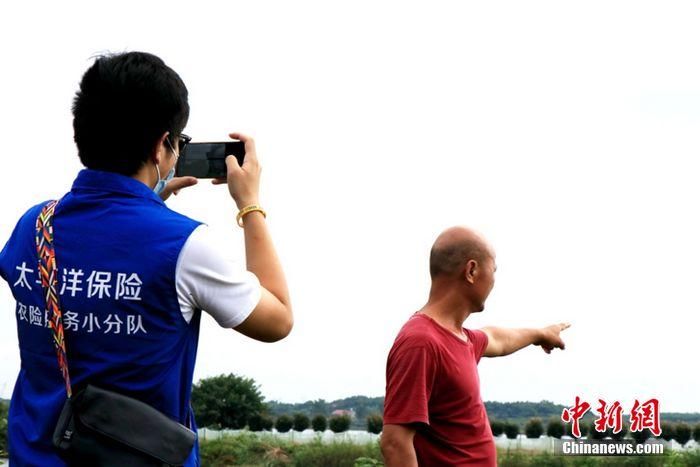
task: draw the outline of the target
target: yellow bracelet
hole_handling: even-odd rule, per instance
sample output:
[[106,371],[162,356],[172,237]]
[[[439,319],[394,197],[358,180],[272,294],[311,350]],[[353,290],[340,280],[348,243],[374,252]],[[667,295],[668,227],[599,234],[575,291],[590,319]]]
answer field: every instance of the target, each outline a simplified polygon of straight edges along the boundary
[[243,217],[248,214],[254,212],[260,212],[266,219],[266,212],[258,205],[250,205],[241,209],[238,213],[236,217],[237,222],[240,227],[243,227]]

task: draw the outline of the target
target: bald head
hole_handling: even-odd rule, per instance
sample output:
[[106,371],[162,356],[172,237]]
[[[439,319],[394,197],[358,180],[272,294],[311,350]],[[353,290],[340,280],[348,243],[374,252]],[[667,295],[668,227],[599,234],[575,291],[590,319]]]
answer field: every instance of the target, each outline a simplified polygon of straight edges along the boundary
[[451,227],[440,234],[433,245],[430,255],[430,272],[432,280],[440,276],[458,276],[469,260],[475,260],[480,263],[493,256],[493,250],[482,236],[473,230],[465,227]]

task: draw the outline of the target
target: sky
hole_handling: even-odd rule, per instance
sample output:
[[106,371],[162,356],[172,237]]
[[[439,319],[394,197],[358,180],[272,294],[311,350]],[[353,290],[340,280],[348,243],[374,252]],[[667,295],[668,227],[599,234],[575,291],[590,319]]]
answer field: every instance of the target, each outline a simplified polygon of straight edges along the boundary
[[[467,225],[481,230],[497,251],[496,285],[482,313],[470,316],[464,326],[539,327],[567,320],[573,326],[563,333],[567,349],[547,355],[534,346],[507,357],[482,360],[479,366],[484,401],[548,400],[572,406],[577,395],[590,403],[620,401],[627,412],[635,399],[659,398],[661,411],[700,412],[698,365],[700,225],[697,219],[700,114],[699,5],[694,2],[595,1],[403,2],[137,2],[129,0],[106,5],[96,2],[11,2],[3,5],[0,28],[0,87],[3,175],[0,191],[0,244],[4,244],[20,215],[33,204],[65,194],[81,167],[72,138],[71,102],[82,74],[99,53],[140,50],[156,54],[181,75],[189,89],[191,111],[186,133],[198,140],[224,140],[232,130],[254,135],[263,169],[261,200],[289,282],[296,320],[292,335],[277,344],[258,343],[203,318],[195,379],[230,372],[255,379],[267,399],[288,402],[383,394],[386,356],[401,325],[426,302],[429,287],[428,252],[437,234],[451,225]],[[222,248],[243,258],[242,230],[235,225],[236,209],[225,188],[204,182],[167,201],[171,208],[211,225]],[[14,301],[5,282],[0,287],[0,397],[10,397],[19,366]]]

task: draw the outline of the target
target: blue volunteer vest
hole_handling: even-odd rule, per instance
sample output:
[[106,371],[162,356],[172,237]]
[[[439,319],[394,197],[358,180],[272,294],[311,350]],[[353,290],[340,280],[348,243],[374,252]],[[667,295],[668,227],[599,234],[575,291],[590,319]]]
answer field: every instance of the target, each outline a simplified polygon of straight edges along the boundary
[[[101,171],[84,170],[79,173],[70,191],[57,205],[54,220],[54,240],[59,278],[59,296],[62,309],[70,377],[74,389],[89,383],[139,399],[196,430],[190,406],[190,398],[201,314],[198,310],[189,324],[182,317],[176,292],[175,277],[178,258],[183,245],[199,223],[171,210],[144,184],[129,177]],[[51,437],[66,395],[63,381],[59,371],[37,268],[38,262],[34,238],[36,218],[45,202],[28,210],[20,220],[0,255],[0,275],[7,281],[16,300],[16,317],[21,360],[21,367],[12,397],[8,422],[10,461],[12,466],[64,466],[51,444]],[[198,465],[196,446],[186,465]]]

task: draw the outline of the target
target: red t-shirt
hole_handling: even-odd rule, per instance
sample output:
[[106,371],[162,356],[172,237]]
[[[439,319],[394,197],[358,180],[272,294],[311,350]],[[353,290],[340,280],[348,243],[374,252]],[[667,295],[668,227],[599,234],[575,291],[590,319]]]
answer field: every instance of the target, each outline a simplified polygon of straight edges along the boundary
[[496,450],[486,411],[480,395],[480,386],[477,365],[487,346],[488,338],[483,331],[464,329],[469,341],[464,341],[424,314],[414,314],[400,331],[388,356],[387,369],[387,383],[384,410],[384,424],[415,424],[417,430],[413,441],[420,466],[496,466]]

